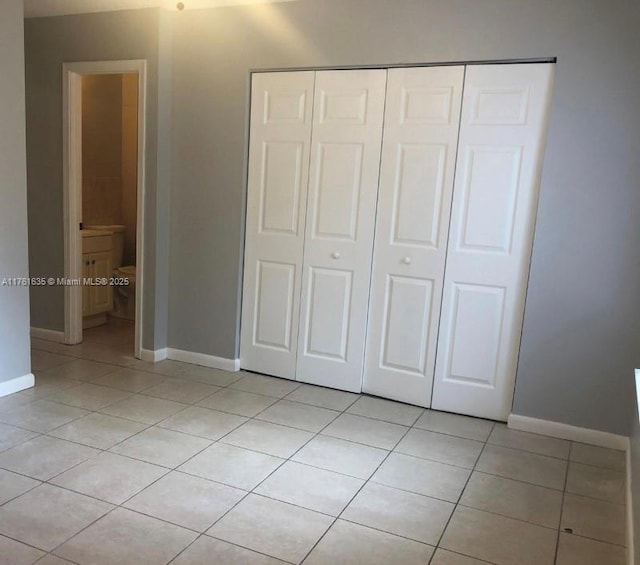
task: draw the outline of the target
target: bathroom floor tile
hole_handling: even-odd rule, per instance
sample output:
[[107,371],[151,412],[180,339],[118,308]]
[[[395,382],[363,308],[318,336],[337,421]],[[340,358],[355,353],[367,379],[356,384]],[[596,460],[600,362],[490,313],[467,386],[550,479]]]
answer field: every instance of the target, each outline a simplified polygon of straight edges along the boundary
[[231,384],[230,388],[247,392],[280,398],[285,396],[300,386],[299,382],[278,378],[253,374],[245,374],[245,376],[237,381]]
[[493,422],[465,416],[429,410],[425,410],[421,417],[415,422],[414,427],[426,430],[473,440],[485,442],[488,438],[494,425]]
[[606,468],[622,472],[625,472],[626,464],[625,452],[621,451],[577,443],[573,443],[570,455],[570,460],[579,463]]
[[40,350],[32,350],[31,355],[31,367],[33,371],[44,371],[63,364],[72,362],[74,359],[70,357]]
[[96,448],[105,450],[141,431],[147,427],[145,424],[99,413],[93,413],[73,421],[48,433],[48,435]]
[[37,436],[38,433],[26,430],[10,425],[0,423],[0,452],[4,451],[8,449],[24,442]]
[[510,429],[505,424],[496,423],[488,440],[488,443],[514,449],[518,449],[552,457],[564,459],[568,459],[570,448],[570,442],[566,440],[552,438],[526,432]]
[[594,499],[566,493],[564,499],[562,517],[561,530],[571,529],[573,534],[609,543],[620,545],[625,545],[626,529],[626,513],[625,506]]
[[31,565],[42,556],[46,554],[42,551],[0,535],[0,565]]
[[487,562],[439,548],[438,547],[429,565],[492,565]]
[[93,411],[100,409],[129,397],[131,393],[89,383],[84,383],[79,385],[51,395],[46,399],[68,405]]
[[625,500],[625,474],[614,470],[591,466],[579,463],[571,462],[569,468],[566,488],[567,492],[599,499],[618,504],[624,504]]
[[242,378],[246,373],[239,371],[235,372],[190,364],[183,362],[183,368],[178,375],[182,378],[200,382],[214,386],[222,387],[226,387]]
[[0,421],[18,427],[37,432],[45,433],[76,419],[88,414],[89,412],[80,408],[65,405],[43,399],[17,407],[9,411],[0,413]]
[[150,396],[187,404],[194,404],[220,390],[220,387],[214,386],[199,382],[191,381],[185,379],[169,378],[162,383],[145,390],[144,394]]
[[352,393],[311,385],[303,384],[285,397],[288,400],[294,401],[323,408],[339,411],[344,411],[359,398],[359,395]]
[[424,411],[424,409],[393,401],[373,397],[363,396],[350,406],[347,413],[371,418],[405,426],[410,426],[414,424],[418,418]]
[[561,532],[559,540],[556,565],[626,565],[626,549],[621,546],[613,545]]
[[214,440],[218,440],[247,421],[247,418],[236,415],[199,407],[192,406],[164,420],[157,425],[160,427],[170,429],[192,435]]
[[41,482],[31,478],[8,471],[0,468],[0,505],[38,486]]
[[319,432],[337,417],[341,413],[318,407],[311,406],[287,400],[280,400],[257,415],[256,419],[267,421],[272,423],[284,425],[312,432]]
[[199,406],[231,413],[248,417],[252,417],[261,412],[269,406],[277,402],[276,398],[239,391],[231,389],[223,389],[198,403]]
[[278,457],[287,458],[291,456],[313,437],[312,433],[292,428],[254,420],[250,420],[220,440],[224,443],[261,452]]
[[135,421],[149,425],[155,424],[184,409],[189,405],[143,395],[137,394],[117,403],[106,407],[100,410],[102,413]]
[[171,565],[210,565],[213,563],[223,565],[285,565],[285,562],[223,541],[206,536],[201,536],[171,563]]
[[291,563],[299,563],[331,525],[333,518],[313,511],[253,494],[250,494],[213,526],[207,533],[212,536]]
[[133,393],[137,393],[158,385],[165,381],[165,377],[156,374],[124,368],[121,368],[116,371],[105,374],[90,381],[94,384],[106,386]]
[[475,441],[418,429],[410,429],[393,451],[405,454],[471,469],[473,468],[484,446],[483,443]]
[[394,448],[409,428],[401,425],[390,423],[350,414],[342,414],[327,427],[323,430],[323,434],[333,437],[389,450]]
[[43,376],[69,379],[79,381],[90,381],[106,374],[117,371],[119,367],[112,365],[82,359],[74,360],[70,362],[63,364],[47,370],[42,373]]

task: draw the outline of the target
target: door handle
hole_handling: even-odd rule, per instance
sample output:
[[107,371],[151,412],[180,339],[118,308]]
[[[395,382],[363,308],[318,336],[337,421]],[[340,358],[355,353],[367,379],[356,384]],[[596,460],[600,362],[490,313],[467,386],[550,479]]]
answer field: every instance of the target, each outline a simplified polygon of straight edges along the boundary
[[403,264],[407,265],[411,264],[412,260],[412,258],[408,256],[407,256],[403,258],[402,261]]
[[331,256],[334,260],[338,260],[340,257],[340,253],[338,251],[334,251],[331,255]]

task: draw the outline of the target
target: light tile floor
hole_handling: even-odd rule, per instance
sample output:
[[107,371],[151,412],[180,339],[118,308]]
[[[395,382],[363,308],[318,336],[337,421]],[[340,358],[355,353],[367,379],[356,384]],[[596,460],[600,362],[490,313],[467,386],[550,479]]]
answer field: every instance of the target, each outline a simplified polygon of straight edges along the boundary
[[625,561],[624,453],[510,430],[502,424],[432,411],[393,402],[243,372],[232,373],[170,361],[153,364],[138,361],[129,354],[133,328],[122,323],[86,331],[84,344],[71,347],[33,339],[35,388],[0,399],[0,564],[190,564],[413,565],[623,565]]

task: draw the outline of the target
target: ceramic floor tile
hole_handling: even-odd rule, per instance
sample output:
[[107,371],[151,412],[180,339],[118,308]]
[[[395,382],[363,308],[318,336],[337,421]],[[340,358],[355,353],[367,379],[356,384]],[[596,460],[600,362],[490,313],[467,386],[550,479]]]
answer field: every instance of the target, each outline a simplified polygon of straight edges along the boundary
[[337,517],[363,485],[365,481],[344,475],[294,462],[288,461],[272,474],[260,485],[255,489],[255,493]]
[[138,434],[111,448],[113,452],[154,464],[172,468],[177,467],[210,445],[212,441],[169,430],[153,427]]
[[418,428],[473,440],[485,442],[488,438],[495,423],[486,420],[442,412],[426,410],[413,426]]
[[300,403],[287,400],[280,400],[256,416],[257,419],[267,421],[273,423],[285,425],[312,432],[319,432],[337,417],[341,413],[331,410],[307,405]]
[[389,452],[381,449],[322,435],[317,435],[291,458],[292,460],[325,469],[363,479],[368,479],[380,465]]
[[210,385],[203,383],[183,379],[169,378],[162,383],[145,390],[143,394],[151,396],[188,404],[193,404],[198,402],[220,390],[220,387]]
[[49,377],[44,373],[40,372],[35,375],[35,386],[24,390],[16,394],[31,401],[41,400],[53,394],[80,385],[79,381],[57,377]]
[[155,424],[184,409],[188,406],[184,404],[158,398],[136,394],[120,402],[110,405],[100,410],[102,413],[135,421],[149,425]]
[[118,505],[122,503],[167,473],[166,468],[107,452],[104,452],[65,472],[50,481],[55,485],[103,500]]
[[471,557],[466,556],[446,550],[438,548],[435,553],[430,565],[483,565],[488,564],[488,562],[479,560]]
[[350,406],[347,413],[363,416],[406,426],[412,426],[424,411],[424,409],[393,401],[374,397],[363,396]]
[[123,368],[121,368],[116,371],[106,374],[91,380],[92,383],[130,392],[137,393],[162,383],[166,377],[150,373]]
[[247,421],[247,418],[236,415],[199,407],[190,407],[164,420],[157,425],[161,427],[213,440],[218,440]]
[[40,484],[40,481],[39,481],[1,469],[0,470],[0,505],[32,489]]
[[48,480],[62,472],[82,462],[99,453],[96,449],[58,439],[45,436],[40,436],[0,454],[0,467],[40,480]]
[[69,561],[63,559],[56,556],[52,554],[47,554],[41,559],[36,562],[36,565],[75,565]]
[[609,544],[561,532],[559,540],[556,565],[624,565],[627,563],[626,558],[626,549],[623,547]]
[[343,565],[411,565],[428,563],[434,549],[427,545],[344,521],[338,520],[321,540],[305,561],[305,565],[333,565],[339,563]]
[[299,382],[267,376],[252,374],[246,374],[244,377],[230,385],[230,388],[247,392],[280,398],[284,397],[300,386]]
[[98,410],[114,403],[121,401],[130,396],[131,393],[89,383],[84,383],[74,387],[51,395],[46,399],[68,405],[93,411]]
[[573,443],[570,455],[570,460],[579,463],[606,468],[622,472],[626,471],[626,463],[625,452],[621,451],[577,443]]
[[37,432],[30,431],[6,424],[0,423],[0,452],[4,451],[37,436]]
[[8,412],[8,411],[23,405],[33,402],[34,400],[33,396],[22,394],[26,391],[22,391],[1,397],[0,398],[0,412]]
[[624,504],[625,500],[625,474],[614,470],[597,467],[571,462],[569,468],[566,488],[567,492],[599,499],[618,504]]
[[432,545],[436,545],[454,509],[453,504],[416,494],[372,483],[367,483],[341,515],[342,519]]
[[0,535],[0,565],[30,565],[44,555],[44,552],[29,546]]
[[213,563],[221,565],[285,565],[285,562],[276,559],[229,543],[206,536],[201,536],[171,563],[171,565],[210,565]]
[[316,512],[253,494],[250,494],[213,526],[207,533],[212,536],[292,563],[299,563],[331,525],[333,518]]
[[541,486],[562,490],[564,486],[567,465],[566,461],[559,459],[522,451],[487,444],[477,463],[476,470]]
[[70,357],[66,356],[39,350],[33,350],[31,353],[31,367],[33,371],[43,371],[63,364],[72,362],[74,359]]
[[112,509],[113,507],[109,504],[47,484],[43,484],[0,507],[0,533],[48,552]]
[[166,564],[198,537],[196,533],[171,524],[124,509],[118,508],[89,527],[56,549],[55,554],[83,565],[111,565],[115,563],[143,565],[151,565]]
[[526,432],[510,429],[505,424],[498,423],[494,427],[487,443],[515,449],[519,449],[542,455],[564,459],[568,459],[571,444],[568,440],[557,439]]
[[451,502],[457,502],[470,474],[468,470],[444,464],[395,453],[391,453],[372,477],[370,481],[388,486]]
[[89,412],[82,409],[53,402],[46,400],[38,400],[38,401],[23,405],[6,412],[0,413],[0,421],[5,423],[37,432],[45,433],[76,419],[88,414]]
[[522,565],[554,565],[557,531],[550,529],[473,509],[458,506],[455,511],[447,527],[440,543],[443,548],[501,565],[517,564]]
[[154,483],[125,503],[125,507],[196,531],[203,532],[207,529],[245,496],[245,491],[179,472],[172,472]]
[[283,459],[249,450],[219,443],[216,443],[206,449],[181,466],[177,470],[246,490],[251,490],[261,482],[279,466],[283,463]]
[[625,545],[626,529],[626,513],[625,506],[594,499],[566,493],[564,497],[562,517],[561,530],[570,528],[574,534],[604,542],[620,545]]
[[54,430],[48,433],[48,435],[86,445],[92,447],[105,450],[141,431],[147,427],[145,424],[99,413],[92,413]]
[[277,402],[276,398],[239,391],[231,389],[224,389],[198,403],[199,406],[245,416],[252,417],[261,412],[269,406]]
[[408,428],[404,426],[350,414],[342,414],[327,427],[323,430],[323,434],[333,437],[389,450],[394,448],[406,432]]
[[405,454],[472,469],[476,462],[483,448],[484,444],[480,442],[418,429],[411,429],[404,437],[396,447],[394,451]]
[[220,440],[221,442],[284,458],[288,458],[313,437],[313,433],[265,422],[250,420]]
[[295,401],[323,408],[339,411],[344,411],[359,398],[359,395],[351,393],[322,387],[304,384],[286,396],[287,400]]
[[474,472],[471,477],[460,500],[460,504],[466,506],[544,526],[557,529],[559,525],[562,502],[562,492],[551,489],[479,472]]
[[241,371],[235,372],[183,363],[183,368],[178,375],[182,378],[200,382],[214,386],[222,387],[226,387],[240,379],[247,373]]
[[55,377],[81,381],[89,381],[109,373],[117,371],[120,367],[88,360],[78,359],[55,367],[47,370],[42,373],[48,377]]

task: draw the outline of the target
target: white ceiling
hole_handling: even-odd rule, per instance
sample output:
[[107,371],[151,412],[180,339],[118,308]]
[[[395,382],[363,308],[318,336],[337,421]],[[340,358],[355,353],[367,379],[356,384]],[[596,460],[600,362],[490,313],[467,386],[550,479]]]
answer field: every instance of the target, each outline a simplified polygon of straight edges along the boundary
[[293,0],[24,0],[24,7],[25,17],[37,17],[96,12],[112,11],[143,8],[159,7],[171,10],[177,10],[176,5],[180,1],[184,4],[184,9],[195,9],[210,8],[222,6],[254,4],[289,1]]

